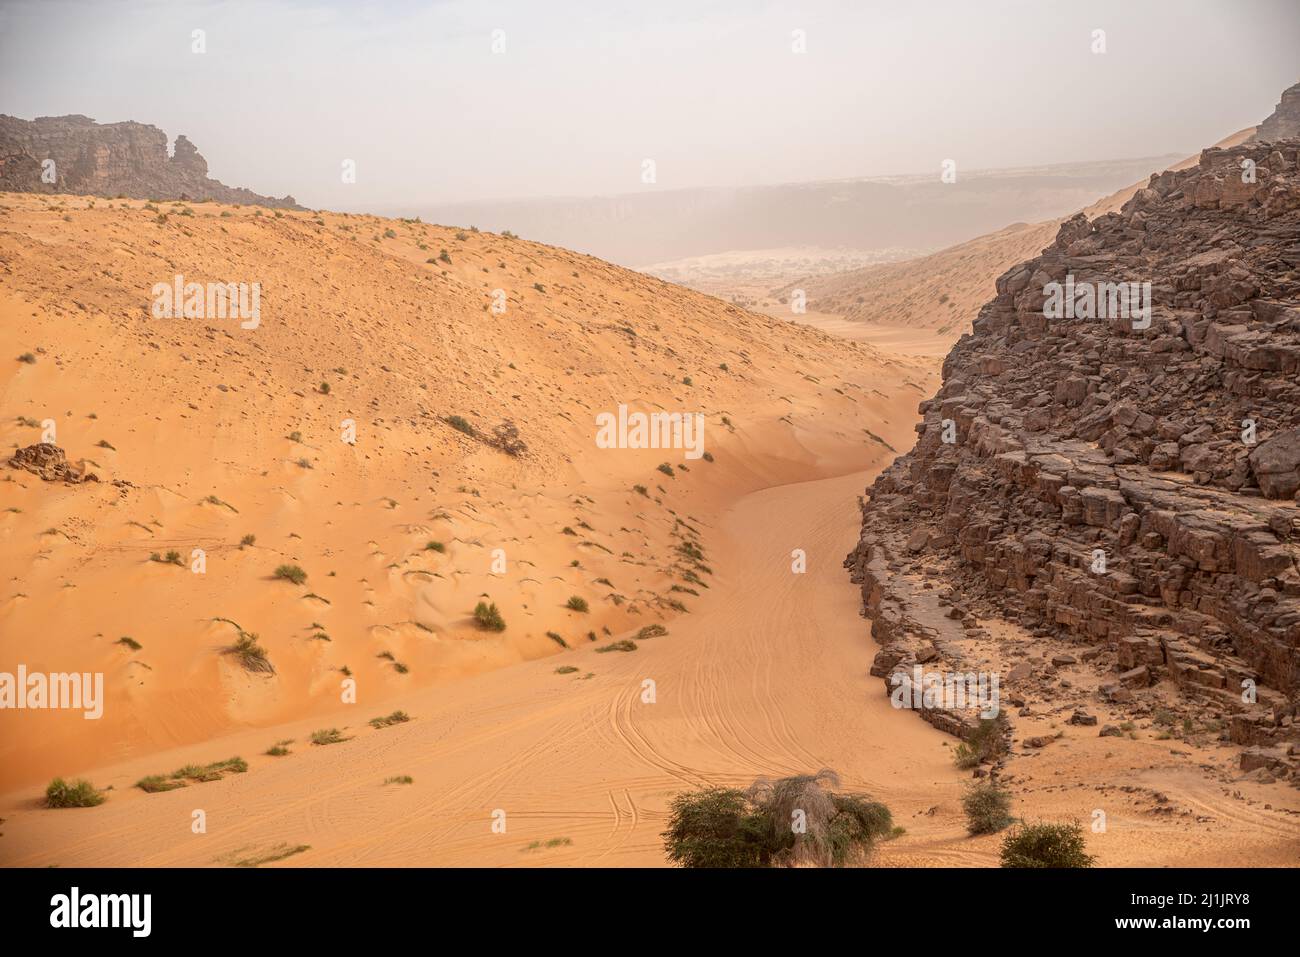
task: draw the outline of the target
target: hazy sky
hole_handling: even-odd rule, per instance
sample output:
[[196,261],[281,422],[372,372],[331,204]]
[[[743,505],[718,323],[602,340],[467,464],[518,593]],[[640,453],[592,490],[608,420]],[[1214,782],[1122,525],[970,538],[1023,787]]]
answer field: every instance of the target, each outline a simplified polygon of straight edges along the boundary
[[[0,112],[24,117],[82,112],[102,122],[136,120],[191,137],[217,179],[318,207],[355,209],[406,202],[612,193],[694,186],[732,186],[934,170],[948,157],[966,169],[1191,152],[1268,115],[1283,88],[1300,79],[1299,0],[904,0],[844,2],[710,2],[703,0],[481,2],[148,2],[0,0]],[[656,161],[657,185],[641,184],[642,161]],[[342,160],[356,160],[357,182],[341,184]],[[206,53],[191,52],[194,29],[206,30]],[[1091,53],[1095,29],[1105,30],[1106,53]],[[805,31],[806,54],[792,52],[795,30]],[[504,52],[493,52],[494,30],[504,31]]]

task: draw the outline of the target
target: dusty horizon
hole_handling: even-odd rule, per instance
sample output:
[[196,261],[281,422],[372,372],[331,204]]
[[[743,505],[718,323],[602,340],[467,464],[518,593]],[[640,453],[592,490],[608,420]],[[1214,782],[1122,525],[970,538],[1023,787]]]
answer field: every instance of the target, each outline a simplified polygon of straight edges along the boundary
[[[400,204],[602,196],[673,189],[719,189],[927,173],[952,158],[961,170],[1000,169],[1188,153],[1268,114],[1278,90],[1295,81],[1294,48],[1300,44],[1300,11],[1285,0],[1099,3],[1079,11],[1043,4],[934,2],[909,9],[830,2],[807,5],[723,3],[701,12],[693,4],[668,3],[634,16],[596,4],[578,4],[576,16],[555,19],[522,3],[477,4],[450,2],[358,8],[333,2],[135,5],[17,1],[0,8],[0,111],[28,119],[82,112],[103,123],[137,120],[192,139],[224,179],[270,194],[292,193],[310,207],[374,213]],[[1250,50],[1251,69],[1217,73],[1199,66],[1227,49]],[[344,160],[355,163],[355,182],[339,182]],[[50,63],[77,63],[77,71],[50,71]],[[85,84],[84,76],[112,76],[112,83]],[[655,183],[643,180],[646,160],[655,165]]]

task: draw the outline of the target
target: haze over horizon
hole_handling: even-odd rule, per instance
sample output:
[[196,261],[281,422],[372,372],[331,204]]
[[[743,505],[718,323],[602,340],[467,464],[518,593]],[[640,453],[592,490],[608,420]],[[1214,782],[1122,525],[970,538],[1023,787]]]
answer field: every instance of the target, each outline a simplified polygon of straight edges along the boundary
[[[88,2],[17,2],[0,8],[0,111],[25,118],[81,112],[102,123],[137,120],[192,139],[221,180],[322,208],[371,210],[406,204],[605,195],[690,188],[737,187],[921,173],[952,157],[963,171],[1188,153],[1268,114],[1280,89],[1294,82],[1300,11],[1287,0],[1097,3],[1076,12],[1057,4],[932,2],[926,9],[840,3],[662,4],[648,13],[589,4],[581,16],[557,18],[523,3],[341,4],[329,2],[183,3],[112,9]],[[1250,70],[1208,71],[1225,49],[1251,49]],[[341,182],[343,160],[356,160],[356,183]],[[1106,53],[1090,51],[1096,28],[1106,31]],[[656,162],[656,183],[641,182],[645,159]],[[203,29],[206,53],[192,53],[192,31]],[[799,30],[807,52],[794,53]]]

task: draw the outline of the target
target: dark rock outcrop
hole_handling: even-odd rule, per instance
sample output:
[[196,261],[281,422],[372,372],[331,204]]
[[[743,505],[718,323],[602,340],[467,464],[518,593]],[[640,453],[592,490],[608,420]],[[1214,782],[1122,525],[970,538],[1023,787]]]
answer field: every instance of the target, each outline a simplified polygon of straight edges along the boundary
[[45,481],[60,481],[72,484],[99,480],[96,475],[87,471],[84,460],[75,466],[67,462],[65,451],[58,446],[48,443],[39,443],[16,450],[8,463],[12,468],[21,469],[37,475]]
[[[1065,221],[1053,246],[998,278],[996,296],[946,358],[939,394],[921,404],[917,445],[888,468],[868,491],[860,543],[846,560],[882,646],[873,675],[913,666],[927,629],[914,622],[908,595],[917,579],[945,581],[963,606],[975,602],[1037,637],[1075,643],[1114,671],[1098,700],[1127,702],[1171,684],[1203,714],[1218,715],[1235,743],[1272,748],[1300,736],[1295,714],[1300,697],[1300,378],[1300,139],[1264,140],[1229,149],[1207,149],[1193,168],[1157,174],[1117,213]],[[1048,318],[1054,285],[1097,290],[1098,319]],[[1149,316],[1112,297],[1102,307],[1101,283],[1150,283]]]
[[1282,92],[1280,101],[1271,115],[1261,123],[1256,133],[1256,140],[1267,142],[1300,137],[1300,82]]
[[207,162],[184,135],[177,136],[172,157],[168,157],[166,133],[153,126],[132,122],[99,124],[85,116],[39,117],[32,122],[0,114],[0,191],[61,193],[155,199],[213,200],[226,203],[300,210],[292,196],[272,199],[242,188],[232,188],[208,177]]

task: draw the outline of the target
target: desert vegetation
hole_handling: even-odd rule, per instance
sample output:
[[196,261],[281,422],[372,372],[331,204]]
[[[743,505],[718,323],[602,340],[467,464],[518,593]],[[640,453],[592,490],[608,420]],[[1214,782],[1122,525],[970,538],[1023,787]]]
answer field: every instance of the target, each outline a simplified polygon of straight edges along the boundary
[[781,866],[843,867],[865,864],[877,842],[895,833],[889,808],[865,795],[835,793],[840,781],[835,773],[825,769],[815,774],[797,776],[770,781],[761,779],[748,789],[714,788],[677,795],[671,803],[669,826],[663,834],[666,855],[671,862],[683,867],[728,868],[751,868]]

